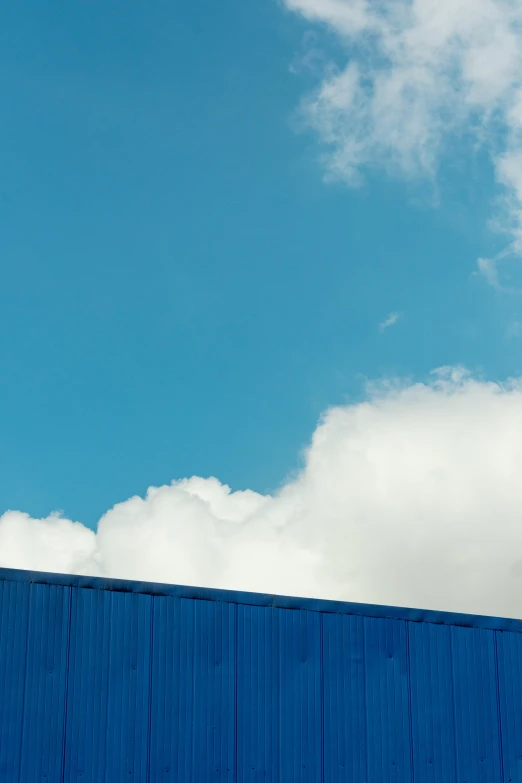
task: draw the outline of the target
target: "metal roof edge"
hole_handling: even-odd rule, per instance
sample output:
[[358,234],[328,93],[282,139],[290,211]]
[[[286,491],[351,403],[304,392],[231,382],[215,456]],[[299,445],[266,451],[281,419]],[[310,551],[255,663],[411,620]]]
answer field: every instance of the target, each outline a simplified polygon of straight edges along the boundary
[[342,614],[384,619],[390,619],[511,632],[522,633],[522,620],[451,612],[338,601],[325,599],[306,598],[228,590],[222,589],[136,581],[101,577],[42,572],[0,567],[0,581],[20,582],[143,594],[154,596],[159,596],[223,602],[254,606],[279,608],[291,610],[304,610],[335,614]]

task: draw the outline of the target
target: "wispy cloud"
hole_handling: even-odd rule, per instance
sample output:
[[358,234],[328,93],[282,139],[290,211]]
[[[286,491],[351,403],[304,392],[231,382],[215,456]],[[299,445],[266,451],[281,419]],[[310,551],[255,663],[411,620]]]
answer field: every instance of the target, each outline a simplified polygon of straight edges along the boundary
[[304,33],[301,45],[300,51],[296,53],[290,64],[290,72],[297,74],[307,71],[319,76],[324,70],[328,61],[325,53],[321,47],[319,47],[317,42],[318,38],[317,34],[310,30]]
[[397,323],[401,316],[401,314],[397,312],[391,312],[379,325],[379,330],[382,332],[393,326]]
[[505,335],[507,339],[518,339],[522,338],[522,321],[518,318],[512,318],[509,322],[507,326]]
[[336,32],[343,54],[325,70],[318,88],[303,101],[302,112],[306,122],[317,132],[324,148],[324,163],[328,176],[357,184],[366,168],[380,166],[395,175],[435,177],[439,159],[457,135],[470,137],[470,148],[481,144],[491,157],[502,202],[501,214],[496,220],[510,236],[509,251],[497,256],[489,266],[484,258],[479,269],[488,283],[497,288],[502,284],[500,272],[510,258],[522,254],[522,26],[522,3],[518,0],[283,0],[287,8]]
[[477,273],[492,287],[498,290],[502,290],[498,275],[497,262],[495,258],[477,258]]

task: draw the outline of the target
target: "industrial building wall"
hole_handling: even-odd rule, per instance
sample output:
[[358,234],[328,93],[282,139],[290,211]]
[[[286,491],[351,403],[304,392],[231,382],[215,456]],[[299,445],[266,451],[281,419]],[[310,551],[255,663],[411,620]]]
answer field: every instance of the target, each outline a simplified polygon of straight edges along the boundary
[[131,781],[147,783],[206,783],[210,781],[300,783],[484,783],[522,780],[522,636],[520,623],[382,608],[143,585],[0,570],[0,782],[5,783],[120,783]]

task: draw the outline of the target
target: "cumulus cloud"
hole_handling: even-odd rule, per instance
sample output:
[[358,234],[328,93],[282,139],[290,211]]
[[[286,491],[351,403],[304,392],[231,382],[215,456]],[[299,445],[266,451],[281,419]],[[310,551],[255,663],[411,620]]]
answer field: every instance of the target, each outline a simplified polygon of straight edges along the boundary
[[429,383],[386,383],[370,387],[366,401],[328,409],[314,433],[301,472],[271,497],[247,490],[234,492],[214,478],[192,478],[149,489],[146,497],[134,497],[116,505],[101,518],[96,532],[57,516],[37,520],[15,510],[0,516],[0,565],[14,567],[139,579],[495,614],[521,616],[522,599],[522,380],[499,384],[476,380],[461,369],[436,372]]
[[326,149],[324,160],[328,176],[357,184],[366,168],[379,166],[396,175],[434,177],[440,156],[463,138],[468,146],[482,145],[490,154],[502,198],[502,217],[496,221],[509,236],[509,247],[496,258],[477,266],[487,282],[498,287],[497,264],[522,253],[522,3],[518,0],[282,0],[286,8],[334,32],[344,55],[329,64],[316,91],[303,102],[304,120],[318,133]]

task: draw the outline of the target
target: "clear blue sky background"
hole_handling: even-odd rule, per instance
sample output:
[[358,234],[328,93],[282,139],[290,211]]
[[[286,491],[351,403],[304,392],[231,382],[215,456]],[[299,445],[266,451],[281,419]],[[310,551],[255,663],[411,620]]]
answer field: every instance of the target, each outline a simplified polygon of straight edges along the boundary
[[[13,507],[39,517],[57,509],[92,526],[109,506],[149,487],[189,475],[215,475],[236,489],[274,490],[299,463],[301,450],[326,406],[362,395],[362,379],[403,374],[420,378],[440,364],[463,363],[496,379],[522,372],[521,342],[505,336],[507,322],[518,306],[470,277],[477,257],[495,249],[497,240],[485,228],[494,192],[489,166],[459,153],[443,163],[439,183],[440,205],[431,204],[429,191],[374,176],[358,191],[323,183],[316,138],[295,131],[292,118],[302,96],[316,83],[312,75],[289,68],[308,26],[272,1],[249,0],[56,2],[6,3],[0,13],[0,66],[2,119],[0,130],[0,512]],[[378,325],[393,310],[404,314],[394,327],[380,333]]]

